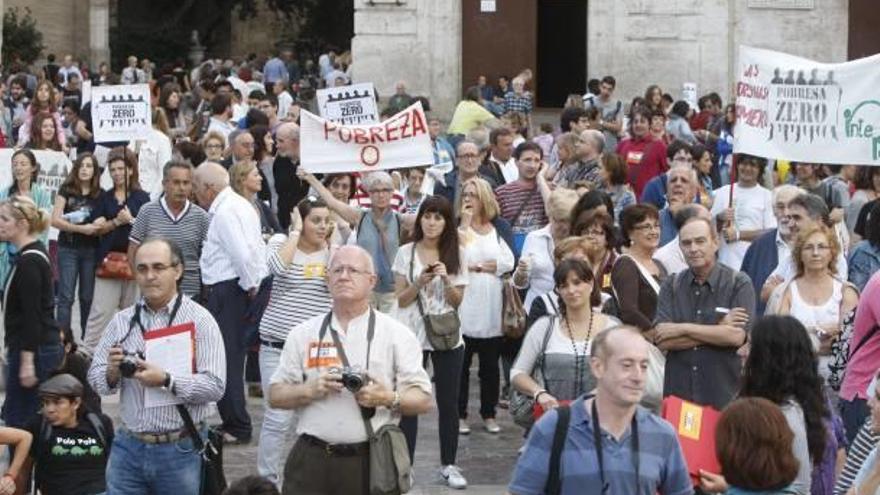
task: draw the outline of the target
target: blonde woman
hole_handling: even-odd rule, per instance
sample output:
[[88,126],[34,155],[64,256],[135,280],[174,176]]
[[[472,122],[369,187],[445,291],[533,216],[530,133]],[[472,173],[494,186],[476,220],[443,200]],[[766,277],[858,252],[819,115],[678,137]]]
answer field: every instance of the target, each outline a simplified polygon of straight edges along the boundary
[[223,160],[223,156],[226,145],[226,140],[223,135],[216,131],[209,131],[201,141],[201,145],[206,157],[206,161],[209,161],[219,163]]
[[261,230],[264,236],[264,240],[268,240],[273,234],[281,232],[281,228],[277,218],[272,212],[269,206],[258,198],[257,194],[261,191],[263,178],[255,162],[251,161],[241,161],[235,164],[229,169],[230,187],[238,194],[251,202],[260,217],[261,225]]
[[502,344],[502,331],[501,326],[503,275],[511,271],[514,265],[509,224],[499,216],[499,208],[489,183],[476,176],[462,183],[460,239],[469,267],[469,284],[459,308],[465,347],[458,404],[460,434],[470,434],[470,427],[467,422],[470,372],[473,355],[478,355],[480,384],[480,415],[488,432],[493,434],[501,432],[495,418],[499,394],[499,361]]

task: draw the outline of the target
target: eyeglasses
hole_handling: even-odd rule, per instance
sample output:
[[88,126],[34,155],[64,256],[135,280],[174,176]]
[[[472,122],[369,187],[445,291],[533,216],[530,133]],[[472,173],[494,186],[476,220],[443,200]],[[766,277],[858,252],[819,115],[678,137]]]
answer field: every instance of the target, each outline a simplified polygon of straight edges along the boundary
[[478,159],[479,155],[477,154],[473,154],[467,153],[465,154],[461,154],[457,155],[458,158],[463,159]]
[[817,245],[806,245],[802,247],[803,251],[810,252],[825,252],[831,249],[830,246],[823,244]]
[[335,277],[342,276],[345,272],[353,276],[368,275],[372,273],[370,271],[358,269],[350,266],[343,265],[341,266],[337,266],[330,270],[330,274]]
[[369,192],[372,194],[391,194],[393,190],[389,188],[382,188],[380,189],[371,189]]
[[650,223],[652,224],[647,224],[637,225],[633,227],[633,230],[642,231],[656,230],[660,230],[661,228],[659,224],[657,223]]
[[582,233],[583,236],[588,237],[601,238],[605,236],[605,232],[602,230],[589,230]]
[[151,270],[157,274],[161,274],[170,269],[177,266],[177,263],[172,263],[171,265],[167,265],[160,263],[156,263],[152,264],[139,264],[135,266],[135,270],[138,274],[143,275],[147,275]]
[[206,150],[207,149],[222,149],[223,147],[223,145],[219,144],[209,144],[205,145]]

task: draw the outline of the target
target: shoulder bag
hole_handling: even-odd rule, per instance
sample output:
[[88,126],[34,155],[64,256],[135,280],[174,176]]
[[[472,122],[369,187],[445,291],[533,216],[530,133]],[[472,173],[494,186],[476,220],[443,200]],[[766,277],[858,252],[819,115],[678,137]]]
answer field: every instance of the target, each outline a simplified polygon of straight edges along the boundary
[[203,457],[200,495],[221,495],[226,490],[227,484],[223,467],[223,445],[222,434],[215,428],[209,428],[207,442],[203,441],[186,406],[179,403],[176,407],[193,442],[195,449]]
[[[426,314],[421,299],[421,291],[419,290],[416,296],[417,307],[424,324],[426,336],[433,349],[437,351],[453,350],[460,343],[460,321],[458,312],[454,310],[439,314]],[[414,266],[414,261],[417,254],[416,243],[413,242],[411,258],[409,265],[409,274],[410,282],[415,284],[415,279],[413,274]]]
[[[387,423],[374,432],[371,422],[375,410],[361,407],[361,412],[369,444],[369,495],[396,495],[409,492],[411,485],[411,465],[407,442],[403,432],[397,424]],[[369,364],[371,345],[375,332],[375,312],[371,309],[369,319],[367,339],[367,353],[364,369],[369,371]],[[340,361],[346,369],[350,367],[344,348],[335,330],[330,330]],[[322,342],[325,333],[330,324],[332,313],[328,313],[321,328],[319,339]]]
[[[534,424],[534,407],[536,402],[534,398],[518,391],[512,385],[510,388],[509,411],[516,424],[528,430]],[[543,386],[544,376],[544,356],[557,319],[556,315],[550,315],[547,329],[543,337],[542,342],[541,349],[530,376],[539,386]]]

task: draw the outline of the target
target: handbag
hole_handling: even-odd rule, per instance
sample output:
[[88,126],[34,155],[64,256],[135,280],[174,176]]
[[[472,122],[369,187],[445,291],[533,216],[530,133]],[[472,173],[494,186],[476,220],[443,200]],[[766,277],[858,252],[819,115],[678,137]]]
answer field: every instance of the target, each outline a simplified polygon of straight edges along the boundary
[[[404,434],[397,424],[387,423],[374,432],[370,419],[375,411],[361,407],[361,413],[365,427],[369,444],[369,495],[396,495],[407,493],[411,487],[411,464],[409,456],[408,445]],[[366,370],[369,370],[369,362],[371,346],[375,331],[375,313],[371,311],[368,325],[367,342]],[[330,332],[340,360],[345,368],[349,368],[350,364],[342,344],[336,332],[332,330]],[[322,342],[326,331],[329,326],[332,315],[330,312],[325,318],[318,339]]]
[[224,473],[222,451],[223,447],[222,434],[215,428],[209,428],[207,442],[204,441],[195,426],[192,418],[187,408],[179,403],[176,407],[193,441],[193,445],[203,458],[200,495],[221,495],[226,490],[227,484]]
[[525,333],[527,317],[523,304],[518,291],[512,284],[509,277],[503,278],[502,301],[502,332],[504,336],[513,339],[517,339],[522,338]]
[[110,251],[104,258],[96,271],[96,276],[102,278],[126,280],[134,280],[133,275],[127,254],[122,252]]
[[[517,391],[515,387],[510,387],[509,412],[513,418],[514,422],[525,429],[530,429],[535,420],[535,408],[537,405],[535,398]],[[543,384],[544,370],[544,357],[555,323],[556,315],[549,316],[549,323],[542,341],[541,350],[531,374],[532,379],[541,386]]]
[[[424,325],[426,336],[433,349],[437,351],[444,351],[451,350],[458,346],[460,339],[460,321],[458,313],[454,310],[439,314],[426,314],[421,299],[420,290],[416,297],[416,301],[418,309]],[[416,254],[416,244],[413,242],[411,259],[409,265],[409,277],[411,282],[414,283],[413,271],[414,261]]]

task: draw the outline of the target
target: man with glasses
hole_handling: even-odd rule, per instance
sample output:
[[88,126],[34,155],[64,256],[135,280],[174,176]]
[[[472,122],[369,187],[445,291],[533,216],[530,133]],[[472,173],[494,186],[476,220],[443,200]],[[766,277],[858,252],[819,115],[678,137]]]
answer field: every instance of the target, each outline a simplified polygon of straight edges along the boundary
[[228,137],[231,149],[231,155],[219,163],[227,169],[236,163],[244,161],[252,161],[255,153],[255,141],[253,135],[247,130],[235,130],[230,133]]
[[664,397],[671,395],[702,405],[710,405],[720,411],[735,396],[741,373],[741,360],[735,351],[745,343],[753,319],[755,295],[751,282],[745,274],[736,271],[716,260],[719,240],[712,222],[700,216],[694,216],[684,223],[679,232],[679,244],[689,268],[663,280],[659,294],[653,330],[648,333],[661,350],[667,351],[664,379]]
[[262,237],[258,213],[249,201],[233,191],[229,184],[228,172],[219,164],[207,162],[199,166],[194,173],[194,193],[198,201],[211,217],[200,260],[205,305],[220,325],[226,352],[226,393],[218,404],[225,441],[232,443],[249,443],[252,432],[251,420],[247,411],[244,393],[243,374],[246,348],[242,334],[246,316],[256,296],[261,283],[268,273],[264,241]]
[[[660,174],[653,178],[646,184],[639,201],[643,203],[651,203],[661,210],[667,206],[667,198],[668,174]],[[693,162],[691,146],[685,142],[680,140],[676,140],[669,144],[667,148],[667,157],[670,168],[677,166],[693,167]]]
[[458,217],[460,206],[461,184],[471,178],[479,176],[485,178],[480,172],[480,155],[478,146],[474,142],[467,140],[463,140],[458,144],[455,156],[456,168],[444,175],[442,183],[438,181],[434,185],[433,194],[445,197],[455,207],[455,216]]
[[[740,153],[736,159],[736,177],[737,181],[735,185],[725,185],[715,190],[711,212],[716,221],[722,238],[719,253],[719,261],[738,271],[741,267],[744,256],[751,242],[763,234],[777,227],[777,221],[774,213],[772,192],[758,184],[766,166],[766,160],[759,157]],[[733,199],[731,204],[731,187]]]
[[[430,409],[432,401],[430,380],[421,365],[422,356],[421,347],[411,330],[393,318],[370,308],[370,297],[377,280],[371,254],[358,246],[343,246],[331,258],[328,271],[328,284],[332,300],[332,312],[312,318],[296,327],[288,334],[277,369],[271,379],[269,402],[272,408],[297,410],[299,418],[297,425],[298,438],[285,465],[283,493],[323,493],[368,494],[370,473],[368,434],[364,422],[369,421],[374,432],[386,424],[398,424],[402,415],[413,416],[426,413]],[[364,381],[358,385],[346,377],[357,373]]]
[[[108,493],[171,493],[185,495],[196,495],[200,493],[202,457],[194,447],[192,438],[174,403],[183,404],[198,429],[211,416],[215,403],[223,394],[227,372],[223,340],[215,320],[208,311],[177,290],[185,269],[184,256],[172,241],[159,238],[146,240],[138,247],[134,260],[134,272],[142,297],[137,303],[117,313],[110,322],[96,350],[88,375],[89,384],[101,395],[120,393],[120,410],[122,426],[115,434],[108,464],[106,478]],[[193,325],[194,360],[192,373],[174,373],[155,364],[156,358],[145,351],[145,339],[169,327],[186,324]],[[151,405],[144,397],[161,389],[168,402],[160,405]],[[134,360],[135,368],[132,375],[120,371],[124,359]]]
[[673,162],[673,166],[663,176],[667,176],[666,206],[658,212],[661,230],[659,247],[663,247],[672,241],[678,233],[679,228],[674,219],[675,213],[683,206],[692,204],[698,188],[698,179],[696,170],[688,163]]

